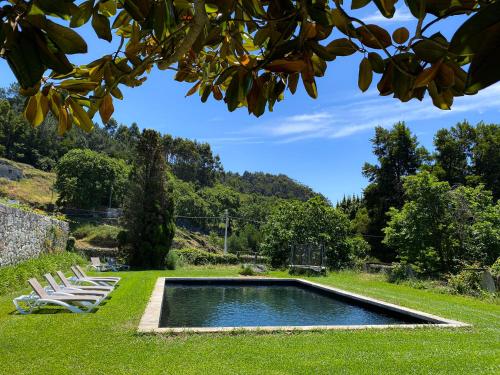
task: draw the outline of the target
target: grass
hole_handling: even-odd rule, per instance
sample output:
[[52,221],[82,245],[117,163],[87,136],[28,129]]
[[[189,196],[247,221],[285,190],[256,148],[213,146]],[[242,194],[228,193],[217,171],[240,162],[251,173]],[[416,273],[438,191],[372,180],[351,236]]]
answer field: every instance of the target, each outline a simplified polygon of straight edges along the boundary
[[119,227],[105,224],[97,225],[89,223],[84,224],[80,225],[73,229],[72,234],[75,238],[81,242],[86,243],[97,246],[106,247],[116,247],[118,243],[117,237],[122,229]]
[[42,255],[37,258],[21,262],[15,265],[0,267],[0,295],[7,293],[10,291],[22,288],[26,285],[27,280],[31,277],[41,278],[47,272],[53,273],[59,270],[65,271],[70,269],[71,266],[75,264],[84,264],[84,259],[76,253],[66,252],[47,254]]
[[57,193],[53,191],[53,187],[56,177],[55,173],[41,171],[27,164],[20,163],[1,158],[1,160],[5,161],[13,165],[22,170],[24,174],[24,178],[19,181],[12,181],[5,178],[0,178],[0,196],[10,199],[14,199],[35,207],[43,207],[49,204],[54,203],[57,199]]
[[[468,297],[441,294],[386,282],[378,275],[357,274],[352,272],[331,273],[328,277],[312,280],[453,319],[471,323],[474,327],[462,329],[437,329],[423,328],[412,330],[327,331],[292,333],[252,333],[166,336],[137,334],[136,329],[157,277],[162,276],[237,276],[239,267],[183,267],[174,271],[122,272],[122,281],[110,300],[94,314],[80,315],[64,313],[21,316],[14,313],[11,298],[16,294],[0,297],[0,374],[44,373],[57,374],[63,373],[150,374],[168,373],[177,374],[329,374],[333,373],[372,374],[498,374],[500,370],[500,305]],[[285,272],[272,272],[271,276],[286,276]]]

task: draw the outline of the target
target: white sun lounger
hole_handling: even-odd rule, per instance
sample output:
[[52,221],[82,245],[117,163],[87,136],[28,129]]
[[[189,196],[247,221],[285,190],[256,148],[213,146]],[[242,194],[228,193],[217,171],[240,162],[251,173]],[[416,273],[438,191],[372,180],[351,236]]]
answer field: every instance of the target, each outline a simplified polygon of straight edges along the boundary
[[44,276],[53,292],[58,293],[69,293],[73,295],[94,295],[100,298],[100,300],[104,299],[110,293],[106,291],[88,290],[82,290],[75,286],[71,287],[60,286],[53,277],[50,273],[44,274]]
[[61,280],[62,283],[65,287],[70,288],[77,288],[83,290],[88,290],[103,291],[110,292],[114,290],[114,287],[110,285],[97,285],[97,283],[92,283],[95,285],[87,285],[71,284],[70,280],[64,275],[64,273],[60,271],[56,271],[56,273]]
[[[74,313],[86,313],[91,311],[100,303],[100,297],[93,295],[78,295],[78,296],[67,293],[55,293],[49,294],[41,285],[36,278],[32,278],[27,281],[33,289],[33,293],[29,295],[25,295],[15,298],[13,302],[17,310],[22,314],[29,314],[35,309],[49,305],[57,305],[65,308]],[[21,305],[27,305],[27,308]]]
[[99,257],[90,257],[91,263],[92,264],[88,265],[97,271],[107,271],[111,269],[111,267],[107,264],[102,264]]
[[93,282],[97,283],[101,285],[114,285],[120,281],[122,279],[119,277],[91,277],[86,275],[84,271],[80,266],[76,265],[77,266],[72,266],[71,269],[80,281]]

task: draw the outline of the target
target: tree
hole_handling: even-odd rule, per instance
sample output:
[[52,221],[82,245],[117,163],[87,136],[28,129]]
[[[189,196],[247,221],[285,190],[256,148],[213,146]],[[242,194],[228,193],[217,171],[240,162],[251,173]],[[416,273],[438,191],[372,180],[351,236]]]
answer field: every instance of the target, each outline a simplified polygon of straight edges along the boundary
[[[141,85],[154,68],[176,70],[175,80],[194,83],[187,95],[198,92],[204,103],[211,94],[217,100],[223,99],[230,111],[245,105],[249,112],[258,116],[283,98],[286,89],[294,93],[300,79],[310,97],[317,98],[316,78],[324,75],[329,61],[356,53],[361,55],[358,82],[361,91],[367,90],[373,79],[373,73],[381,74],[377,87],[381,95],[391,95],[404,102],[414,98],[421,100],[428,92],[435,106],[449,110],[455,96],[475,93],[499,80],[498,30],[500,23],[500,1],[490,0],[424,1],[406,0],[405,5],[416,21],[416,29],[411,33],[406,27],[400,27],[391,34],[379,25],[365,23],[356,16],[357,9],[373,4],[383,17],[390,18],[394,15],[396,1],[364,0],[353,2],[348,12],[341,1],[280,0],[274,1],[243,0],[239,1],[214,0],[209,3],[202,0],[163,1],[147,0],[29,0],[12,0],[0,13],[2,23],[1,56],[7,60],[21,87],[21,92],[28,97],[25,114],[31,124],[39,125],[50,111],[58,119],[60,132],[69,129],[72,122],[86,130],[93,129],[92,117],[99,111],[103,123],[107,123],[114,110],[113,99],[122,99],[121,86],[135,87]],[[74,30],[89,22],[99,38],[112,42],[115,34],[119,39],[118,48],[85,65],[73,66],[67,55],[87,53],[87,42]],[[444,23],[459,16],[458,27],[449,41],[441,32],[430,34],[431,26]]]
[[276,175],[260,172],[251,172],[245,171],[241,176],[239,173],[225,172],[222,176],[223,183],[242,193],[256,193],[260,195],[277,197],[285,199],[297,199],[305,201],[317,195],[311,188],[300,183],[283,174]]
[[174,217],[174,206],[171,192],[168,188],[167,181],[166,166],[163,147],[160,134],[153,130],[144,130],[139,140],[136,151],[136,156],[130,176],[125,205],[123,218],[126,234],[122,236],[121,243],[125,242],[128,246],[130,251],[130,262],[134,267],[160,269],[164,268],[166,256],[171,246],[175,230]]
[[319,246],[324,245],[328,266],[334,268],[340,268],[348,264],[351,260],[350,248],[347,239],[349,232],[349,222],[346,216],[339,210],[332,207],[321,197],[317,196],[305,202],[292,200],[280,202],[272,212],[263,228],[263,239],[261,245],[262,252],[271,257],[271,262],[274,267],[280,267],[286,265],[290,254],[290,245],[310,244]]
[[81,208],[96,208],[109,205],[110,204],[116,207],[121,205],[126,186],[128,175],[130,170],[124,161],[112,158],[100,153],[89,150],[74,149],[63,156],[57,165],[56,170],[57,177],[54,187],[59,192],[58,204],[66,206]]
[[395,249],[402,262],[415,264],[423,274],[434,275],[458,271],[465,266],[478,262],[484,265],[491,265],[500,254],[500,203],[494,204],[490,192],[480,186],[474,188],[461,186],[453,190],[447,182],[441,182],[434,176],[427,172],[423,172],[416,175],[405,178],[404,187],[408,200],[401,209],[391,208],[389,212],[390,221],[384,230],[385,236],[384,242]]
[[182,180],[194,183],[199,187],[213,186],[223,170],[219,155],[213,155],[210,145],[207,143],[200,143],[188,139],[180,138],[175,138],[170,135],[164,135],[163,140],[166,152],[166,159],[171,168],[174,175],[178,178]]
[[375,130],[375,136],[371,141],[373,145],[373,152],[377,158],[378,165],[366,163],[363,168],[363,175],[369,179],[369,184],[364,191],[364,199],[370,220],[367,239],[372,247],[373,255],[384,261],[393,261],[395,254],[381,244],[383,236],[382,230],[385,226],[387,221],[386,213],[390,207],[401,208],[404,202],[403,177],[415,174],[427,157],[427,152],[423,147],[419,147],[416,137],[412,135],[408,127],[403,123],[396,123],[390,131],[379,126]]
[[466,184],[466,179],[472,172],[468,161],[472,158],[472,148],[475,136],[475,129],[467,122],[463,122],[458,124],[450,129],[440,129],[436,134],[434,138],[434,144],[436,148],[436,152],[434,157],[436,162],[434,167],[436,175],[442,180],[449,182],[452,186],[456,184]]
[[492,191],[495,199],[500,198],[500,171],[498,167],[500,163],[500,126],[496,124],[489,124],[479,123],[475,128],[465,121],[449,129],[440,129],[433,140],[437,150],[434,156],[436,162],[433,168],[434,173],[442,180],[447,181],[452,185],[469,185],[474,186],[482,182],[487,189]]

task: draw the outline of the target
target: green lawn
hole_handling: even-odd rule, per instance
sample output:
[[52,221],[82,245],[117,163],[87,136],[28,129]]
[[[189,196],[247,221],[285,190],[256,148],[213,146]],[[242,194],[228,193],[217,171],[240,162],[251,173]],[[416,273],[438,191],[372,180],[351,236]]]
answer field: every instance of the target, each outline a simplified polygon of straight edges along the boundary
[[[186,268],[174,271],[121,273],[122,281],[110,300],[93,314],[77,315],[68,313],[21,315],[15,314],[11,300],[13,295],[0,297],[0,374],[57,374],[61,373],[102,374],[313,374],[351,373],[356,374],[463,374],[500,374],[500,305],[471,298],[447,295],[386,283],[377,275],[361,275],[349,272],[333,273],[329,277],[313,280],[453,319],[471,323],[474,327],[463,329],[439,329],[343,331],[284,333],[207,334],[170,336],[136,334],[136,329],[157,277],[162,276],[235,276],[238,270],[234,267]],[[274,277],[286,274],[273,272]]]

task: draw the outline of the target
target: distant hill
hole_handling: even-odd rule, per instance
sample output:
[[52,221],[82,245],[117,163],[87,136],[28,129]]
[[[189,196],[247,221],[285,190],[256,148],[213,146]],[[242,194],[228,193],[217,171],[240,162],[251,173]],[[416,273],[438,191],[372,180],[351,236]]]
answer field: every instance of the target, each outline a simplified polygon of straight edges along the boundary
[[311,188],[298,182],[283,174],[274,175],[262,172],[251,172],[245,171],[241,176],[239,173],[227,172],[222,176],[222,183],[240,192],[249,194],[253,193],[268,196],[272,196],[287,199],[297,199],[305,201],[317,195]]

